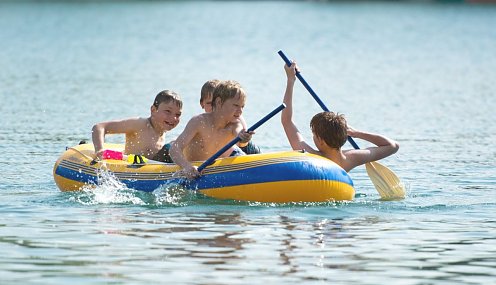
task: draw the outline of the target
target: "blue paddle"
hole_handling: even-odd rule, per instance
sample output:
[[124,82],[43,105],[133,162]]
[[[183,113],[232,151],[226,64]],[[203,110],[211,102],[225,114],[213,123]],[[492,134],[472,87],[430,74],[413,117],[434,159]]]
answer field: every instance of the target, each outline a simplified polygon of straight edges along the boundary
[[[296,71],[296,76],[307,90],[320,106],[324,111],[328,112],[330,111],[310,86],[303,77],[299,71]],[[288,66],[291,66],[291,62],[281,50],[278,53]],[[356,149],[360,149],[359,147],[353,139],[352,137],[348,136],[348,142]]]
[[[375,161],[376,162],[370,162],[365,164],[367,172],[379,194],[384,199],[395,199],[404,198],[405,192],[403,185],[395,173],[385,166],[382,165]],[[299,71],[296,71],[296,76],[303,85],[324,111],[329,112],[329,110],[303,77]],[[291,66],[291,62],[285,54],[280,50],[278,53],[288,66]],[[356,149],[360,149],[351,136],[348,136],[348,142]]]
[[[198,167],[198,171],[200,172],[215,161],[215,160],[230,148],[234,145],[240,141],[240,139],[238,135],[236,138],[235,138],[227,144],[217,152],[209,158]],[[253,131],[270,119],[286,107],[287,106],[283,103],[256,123],[249,128],[248,128],[247,132]]]

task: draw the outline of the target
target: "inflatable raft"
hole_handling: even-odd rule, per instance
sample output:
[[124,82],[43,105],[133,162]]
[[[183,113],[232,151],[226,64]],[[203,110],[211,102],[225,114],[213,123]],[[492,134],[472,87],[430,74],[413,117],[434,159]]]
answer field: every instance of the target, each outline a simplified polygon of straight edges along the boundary
[[[56,162],[53,170],[54,180],[61,191],[69,191],[78,190],[87,185],[98,185],[101,172],[106,171],[111,172],[115,177],[129,188],[144,191],[151,191],[171,184],[179,184],[189,189],[217,199],[228,199],[246,201],[271,202],[281,203],[290,202],[316,202],[352,200],[355,193],[352,180],[344,170],[332,161],[316,155],[294,151],[279,152],[233,157],[218,159],[204,170],[202,176],[194,180],[187,180],[174,174],[180,169],[177,165],[150,161],[140,164],[135,164],[122,160],[106,160],[93,163],[94,149],[92,144],[82,144],[67,149]],[[104,148],[123,151],[123,145],[113,144],[106,144]],[[194,165],[201,165],[200,161]]]

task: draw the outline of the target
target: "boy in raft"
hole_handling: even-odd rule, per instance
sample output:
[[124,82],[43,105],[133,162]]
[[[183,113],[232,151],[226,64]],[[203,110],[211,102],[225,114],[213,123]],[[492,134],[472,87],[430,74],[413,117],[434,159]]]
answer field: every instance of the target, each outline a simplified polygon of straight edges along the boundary
[[[313,135],[313,139],[317,150],[306,143],[303,137],[292,120],[292,103],[293,89],[296,78],[297,65],[293,62],[289,68],[285,63],[285,69],[287,77],[287,84],[283,102],[286,104],[286,108],[282,111],[281,117],[281,121],[290,144],[293,150],[304,150],[311,153],[323,156],[333,161],[348,172],[355,167],[370,162],[382,159],[397,152],[399,148],[399,144],[395,141],[381,135],[369,133],[353,129],[347,126],[346,120],[342,114],[338,114],[331,112],[325,112],[317,113],[312,119],[310,125]],[[347,140],[348,136],[365,140],[377,146],[364,149],[354,149],[342,150],[341,148]]]
[[[253,132],[247,132],[243,127],[239,119],[241,116],[245,105],[246,95],[244,90],[238,82],[229,80],[219,82],[213,93],[212,104],[212,111],[192,117],[183,131],[172,144],[170,154],[174,162],[182,168],[182,172],[187,178],[191,179],[200,176],[196,166],[193,166],[190,161],[203,161],[209,158],[238,135],[242,146],[246,145],[251,139]],[[220,156],[222,157],[228,157],[233,151],[232,147]],[[245,153],[239,153],[241,156]]]
[[[220,80],[213,79],[204,83],[201,89],[200,105],[204,111],[208,113],[212,112],[212,102],[213,94],[215,87],[219,84]],[[238,143],[242,151],[247,154],[257,154],[261,153],[260,148],[251,141],[246,145],[242,146]],[[248,129],[246,122],[242,116],[240,116],[239,119],[244,129]]]
[[120,120],[101,122],[94,125],[92,129],[92,138],[95,150],[96,158],[98,160],[102,159],[104,139],[106,134],[125,134],[125,149],[124,154],[132,154],[141,155],[150,159],[165,162],[172,162],[168,154],[168,144],[165,144],[165,133],[175,128],[179,124],[182,108],[182,101],[178,94],[169,90],[164,90],[157,94],[150,109],[150,117],[146,118],[131,118]]

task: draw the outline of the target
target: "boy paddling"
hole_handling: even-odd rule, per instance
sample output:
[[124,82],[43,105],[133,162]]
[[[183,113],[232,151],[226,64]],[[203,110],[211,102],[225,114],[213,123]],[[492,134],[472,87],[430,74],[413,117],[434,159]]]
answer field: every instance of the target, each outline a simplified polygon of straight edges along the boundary
[[[315,115],[312,119],[310,124],[313,135],[313,140],[317,149],[315,149],[307,143],[292,120],[292,99],[297,67],[294,61],[290,67],[285,64],[285,69],[287,77],[287,82],[284,100],[286,107],[282,112],[281,119],[283,126],[289,142],[294,150],[303,150],[326,157],[341,166],[344,170],[348,172],[355,167],[366,163],[382,159],[397,152],[399,148],[399,144],[393,140],[381,135],[355,130],[347,126],[344,116],[330,112],[322,112]],[[377,146],[364,149],[354,149],[342,150],[341,148],[345,143],[348,136],[365,140],[374,144]]]
[[[212,108],[213,92],[217,86],[221,81],[217,79],[212,79],[205,82],[201,89],[200,105],[204,111],[208,113],[212,112]],[[249,141],[248,144],[244,144],[238,143],[238,145],[243,152],[247,154],[257,154],[261,153],[260,148],[251,141]],[[240,116],[239,119],[244,129],[247,129],[247,125],[246,122],[242,116]]]
[[[190,119],[182,133],[178,137],[171,147],[170,154],[174,162],[183,168],[183,174],[190,179],[200,176],[196,166],[191,165],[191,161],[201,161],[206,160],[234,138],[239,135],[242,146],[246,145],[250,140],[254,132],[246,132],[240,120],[245,104],[246,96],[245,92],[239,83],[235,81],[221,81],[214,90],[212,101],[212,112],[198,115]],[[233,152],[233,148],[229,148],[221,157],[228,157]]]

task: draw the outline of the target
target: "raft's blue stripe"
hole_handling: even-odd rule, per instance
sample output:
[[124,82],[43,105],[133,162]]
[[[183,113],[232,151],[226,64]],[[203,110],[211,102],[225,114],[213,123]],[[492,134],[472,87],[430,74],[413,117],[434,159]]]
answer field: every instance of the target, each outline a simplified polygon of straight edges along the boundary
[[273,182],[282,181],[305,180],[327,180],[343,182],[353,186],[353,183],[348,174],[343,170],[331,164],[316,165],[307,161],[297,161],[278,164],[266,165],[237,171],[225,172],[217,174],[205,175],[194,181],[191,186],[199,190],[212,188],[216,188],[246,184]]
[[[349,175],[342,169],[332,164],[324,163],[320,164],[310,163],[307,161],[297,161],[284,163],[267,165],[245,169],[205,175],[193,181],[187,183],[188,188],[196,190],[234,186],[248,184],[298,180],[313,180],[336,181],[342,182],[353,186],[353,183]],[[130,188],[143,191],[152,191],[165,184],[174,183],[185,184],[184,179],[154,180],[142,180],[135,179],[131,180],[119,180]],[[56,174],[75,181],[96,183],[97,177],[66,168],[59,165],[56,170]]]
[[77,171],[58,165],[55,171],[55,175],[56,174],[67,179],[85,183],[97,183],[97,177],[93,175],[85,174],[87,173]]

